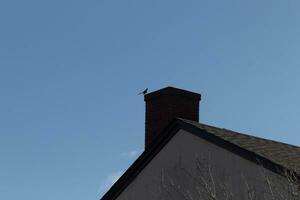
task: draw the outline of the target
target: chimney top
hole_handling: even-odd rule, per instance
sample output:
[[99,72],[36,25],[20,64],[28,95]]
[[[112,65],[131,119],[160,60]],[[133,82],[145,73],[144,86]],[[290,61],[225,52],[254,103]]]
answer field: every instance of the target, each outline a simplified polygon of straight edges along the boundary
[[167,87],[162,89],[155,91],[145,95],[144,99],[146,103],[146,109],[145,132],[146,130],[145,139],[145,147],[147,148],[152,142],[160,133],[174,118],[178,117],[188,119],[195,121],[199,121],[199,101],[202,99],[200,94],[172,87]]
[[166,96],[179,95],[186,98],[191,99],[197,100],[200,101],[201,99],[201,94],[185,90],[168,86],[168,87],[163,88],[153,92],[149,93],[144,96],[144,100],[147,101],[153,98],[159,98],[163,96]]

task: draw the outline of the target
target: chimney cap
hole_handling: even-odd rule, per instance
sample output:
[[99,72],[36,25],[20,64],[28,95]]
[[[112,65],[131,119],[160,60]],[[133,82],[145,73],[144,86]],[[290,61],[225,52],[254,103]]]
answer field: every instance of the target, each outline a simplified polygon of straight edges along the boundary
[[168,95],[168,96],[173,95],[178,95],[183,96],[187,98],[196,100],[200,101],[201,99],[201,94],[185,90],[172,87],[168,86],[168,87],[163,88],[159,90],[149,93],[144,96],[144,101],[147,101],[153,98],[157,98],[162,97]]

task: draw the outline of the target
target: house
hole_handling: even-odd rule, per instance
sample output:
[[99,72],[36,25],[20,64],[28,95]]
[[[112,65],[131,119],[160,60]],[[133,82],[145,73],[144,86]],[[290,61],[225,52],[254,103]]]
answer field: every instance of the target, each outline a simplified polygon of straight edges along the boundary
[[144,99],[146,104],[145,137],[145,150],[139,157],[100,200],[161,200],[176,199],[193,200],[199,199],[210,200],[229,200],[280,199],[284,200],[295,199],[300,199],[300,147],[248,135],[199,123],[199,103],[202,95],[196,93],[171,87],[167,87],[145,95]]

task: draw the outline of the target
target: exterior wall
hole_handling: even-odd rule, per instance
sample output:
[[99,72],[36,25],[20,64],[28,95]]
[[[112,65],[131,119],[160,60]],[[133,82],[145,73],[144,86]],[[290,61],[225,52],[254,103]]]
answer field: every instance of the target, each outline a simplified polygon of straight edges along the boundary
[[[176,199],[185,199],[189,200],[198,199],[212,199],[221,200],[226,199],[226,196],[232,194],[233,199],[239,200],[244,199],[251,199],[249,195],[254,194],[256,199],[273,199],[272,196],[281,194],[285,195],[283,191],[287,191],[285,187],[288,185],[285,179],[243,158],[217,146],[193,135],[180,130],[158,154],[154,158],[119,196],[117,200],[136,200],[140,199],[147,200]],[[281,199],[293,199],[285,197]],[[212,198],[215,194],[216,198]]]

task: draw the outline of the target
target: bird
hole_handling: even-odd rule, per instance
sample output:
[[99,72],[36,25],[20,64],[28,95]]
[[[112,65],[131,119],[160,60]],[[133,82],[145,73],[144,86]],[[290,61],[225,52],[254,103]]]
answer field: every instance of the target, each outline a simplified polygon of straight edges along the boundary
[[145,89],[145,90],[137,94],[139,95],[143,94],[143,95],[147,94],[148,90],[148,88]]

